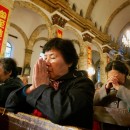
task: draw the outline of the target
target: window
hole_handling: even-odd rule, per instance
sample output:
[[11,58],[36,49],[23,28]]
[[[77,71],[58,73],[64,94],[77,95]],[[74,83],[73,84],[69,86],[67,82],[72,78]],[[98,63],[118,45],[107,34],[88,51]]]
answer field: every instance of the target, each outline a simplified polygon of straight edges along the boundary
[[8,42],[7,41],[5,53],[5,57],[11,57],[12,47],[10,43]]
[[98,67],[97,70],[97,81],[100,82],[100,67]]

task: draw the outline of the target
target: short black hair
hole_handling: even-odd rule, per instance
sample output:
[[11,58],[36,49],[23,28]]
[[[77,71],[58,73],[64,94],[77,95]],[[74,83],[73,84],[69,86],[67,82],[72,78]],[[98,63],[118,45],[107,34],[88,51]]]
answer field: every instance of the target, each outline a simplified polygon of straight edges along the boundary
[[129,72],[128,68],[127,67],[124,62],[123,62],[119,60],[116,60],[109,62],[105,68],[105,71],[108,72],[112,70],[116,70],[123,74],[125,74],[127,76]]
[[12,72],[10,76],[11,77],[15,77],[13,78],[17,77],[18,73],[17,65],[15,60],[12,58],[0,58],[0,66],[1,64],[3,68],[5,73],[10,72]]
[[85,70],[80,70],[83,76],[84,75],[86,77],[88,77],[88,72]]
[[56,49],[56,50],[60,51],[64,59],[67,64],[71,64],[72,62],[72,66],[68,69],[71,70],[77,69],[76,68],[78,61],[78,55],[72,41],[67,39],[55,38],[50,39],[44,46],[43,49],[43,53],[52,49]]

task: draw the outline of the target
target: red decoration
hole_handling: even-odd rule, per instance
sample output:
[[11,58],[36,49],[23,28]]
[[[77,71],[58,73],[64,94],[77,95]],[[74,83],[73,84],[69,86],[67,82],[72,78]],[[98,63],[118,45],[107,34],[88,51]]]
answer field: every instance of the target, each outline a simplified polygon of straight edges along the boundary
[[8,17],[9,10],[1,5],[0,6],[0,53],[1,51],[3,41],[4,35],[5,30]]
[[59,30],[58,28],[57,33],[57,37],[62,38],[62,32],[63,34],[62,30]]
[[91,66],[92,62],[92,50],[90,46],[88,46],[87,49],[87,57],[88,55],[87,59],[87,63],[88,67]]

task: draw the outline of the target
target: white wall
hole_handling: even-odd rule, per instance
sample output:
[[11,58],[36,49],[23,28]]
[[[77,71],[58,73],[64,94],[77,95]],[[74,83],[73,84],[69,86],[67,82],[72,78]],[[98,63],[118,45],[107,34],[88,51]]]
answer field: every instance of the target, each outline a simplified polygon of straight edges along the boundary
[[33,69],[34,65],[39,58],[40,56],[41,51],[42,53],[42,48],[39,46],[45,46],[43,45],[47,42],[45,41],[41,40],[43,41],[39,41],[36,43],[35,44],[33,48],[33,53],[32,54],[31,61],[30,65],[31,69],[29,80],[29,84],[30,82],[31,84],[32,78]]
[[13,35],[14,33],[16,37],[17,35],[18,38],[17,39],[12,37],[8,36],[8,41],[12,46],[12,52],[11,57],[15,59],[17,63],[17,64],[19,67],[23,67],[25,54],[25,44],[23,38],[22,38],[20,33],[16,30],[14,28],[10,27],[9,34]]

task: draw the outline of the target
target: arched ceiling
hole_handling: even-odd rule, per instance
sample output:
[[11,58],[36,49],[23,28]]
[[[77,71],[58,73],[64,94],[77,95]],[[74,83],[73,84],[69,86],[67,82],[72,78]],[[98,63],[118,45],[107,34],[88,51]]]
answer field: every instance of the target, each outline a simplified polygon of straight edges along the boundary
[[91,19],[92,22],[97,24],[97,28],[99,29],[101,27],[103,31],[108,33],[109,36],[110,34],[112,38],[117,40],[118,37],[121,31],[130,20],[129,14],[130,10],[130,0],[79,0],[68,0],[69,4],[70,2],[69,6],[72,6],[74,3],[77,9],[76,12],[79,13],[81,9],[82,11],[83,9],[83,17]]
[[[121,40],[117,40],[122,38],[120,36],[122,37],[122,31],[126,31],[125,30],[126,25],[130,25],[130,19],[129,15],[130,9],[130,0],[15,0],[14,3],[14,9],[12,12],[11,21],[12,25],[16,25],[17,26],[25,33],[27,38],[29,39],[35,29],[39,26],[46,23],[43,17],[42,17],[33,10],[37,9],[33,6],[35,5],[42,10],[45,10],[43,11],[48,17],[49,18],[52,16],[48,16],[50,14],[56,10],[58,10],[65,15],[70,18],[69,24],[72,21],[81,26],[82,29],[79,31],[84,31],[88,29],[91,30],[91,26],[93,29],[94,35],[98,36],[98,34],[104,37],[107,36],[105,35],[111,36],[111,41],[108,42],[114,41],[116,43]],[[29,4],[28,7],[34,7],[33,9],[22,6],[17,6],[16,2],[30,2],[30,6]],[[80,13],[82,9],[82,16],[80,16]],[[73,9],[74,5],[75,7],[75,12]],[[70,12],[70,14],[67,13]]]
[[[113,39],[117,40],[118,37],[121,31],[130,20],[129,14],[130,10],[130,0],[79,0],[48,0],[48,2],[53,3],[58,3],[58,1],[68,1],[68,8],[72,8],[74,3],[76,9],[75,13],[80,14],[80,10],[82,10],[84,19],[90,19],[92,23],[96,23],[97,29],[103,28],[102,29],[103,32],[107,32]],[[33,17],[35,18],[31,17],[35,15],[34,14],[33,12],[25,8],[19,8],[15,7],[18,8],[14,10],[13,13],[12,21],[14,21],[22,25],[24,22],[19,22],[19,17],[21,17],[25,19],[30,22],[29,26],[31,26],[30,29],[33,29],[32,24],[33,23],[35,29],[36,24],[40,24],[41,22],[43,25],[43,20],[38,18],[38,16]],[[27,0],[31,2],[40,1],[43,3],[46,3],[46,0]],[[24,1],[28,1],[26,0],[21,0]],[[37,19],[37,21],[33,20],[36,19]],[[27,30],[26,31],[30,31],[32,30]],[[25,20],[26,24],[27,22]],[[37,2],[36,4],[38,4]],[[51,10],[53,10],[54,8]],[[29,36],[29,32],[28,33]],[[25,14],[27,15],[24,15]]]
[[[79,18],[79,21],[82,21],[80,25],[84,30],[91,30],[91,26],[92,27],[94,31],[93,25],[94,25],[98,31],[96,33],[93,31],[96,36],[100,35],[100,31],[101,32],[110,36],[110,41],[106,44],[108,44],[117,50],[120,50],[120,46],[122,43],[121,39],[124,33],[125,33],[128,27],[129,30],[130,26],[130,19],[129,15],[130,9],[130,0],[48,0],[48,2],[52,3],[56,6],[54,7],[53,5],[53,9],[60,9],[61,11],[62,12],[66,12],[61,10],[66,10],[66,9],[70,8],[73,10],[74,5],[75,7],[75,13],[79,15],[80,15],[81,9],[83,13],[82,16],[84,20],[80,20],[80,18],[78,17],[76,17],[76,18],[72,16],[72,20],[78,21],[78,18]],[[63,7],[60,6],[59,1],[63,1],[68,3],[69,4],[64,3],[65,6]],[[129,57],[130,59],[130,53],[129,55],[130,49],[127,48],[128,51],[123,53],[127,53],[127,57]],[[45,0],[40,0],[38,0],[43,2],[41,3],[46,3]],[[64,13],[65,16],[66,15],[68,13]],[[85,22],[89,24],[87,24],[85,26]],[[126,48],[125,50],[122,51],[126,51]],[[90,26],[90,28],[87,27]],[[103,34],[102,37],[104,37]],[[105,41],[106,40],[102,41],[105,42]],[[34,1],[36,0],[31,0]],[[87,21],[84,21],[85,20]]]

